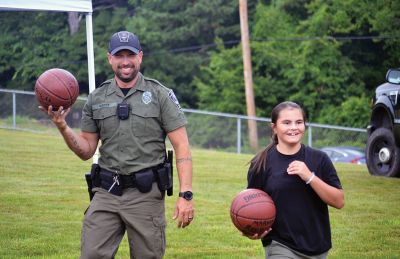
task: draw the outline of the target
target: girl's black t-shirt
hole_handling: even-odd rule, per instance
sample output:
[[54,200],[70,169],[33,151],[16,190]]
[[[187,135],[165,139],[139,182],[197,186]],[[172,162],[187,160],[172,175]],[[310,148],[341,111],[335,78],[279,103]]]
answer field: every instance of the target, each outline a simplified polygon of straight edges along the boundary
[[276,218],[271,231],[262,241],[264,246],[268,245],[272,239],[306,255],[315,255],[323,253],[327,251],[331,248],[331,234],[328,207],[326,203],[322,201],[314,191],[311,186],[306,184],[298,175],[288,175],[287,170],[288,166],[292,161],[296,160],[305,162],[310,171],[314,172],[316,176],[331,186],[342,189],[341,184],[334,167],[331,161],[326,154],[321,151],[302,145],[301,149],[295,155],[286,155],[279,153],[275,146],[268,152],[266,164],[266,170],[256,173],[249,169],[248,178],[248,188],[255,188],[260,189],[269,194],[274,201],[276,208]]

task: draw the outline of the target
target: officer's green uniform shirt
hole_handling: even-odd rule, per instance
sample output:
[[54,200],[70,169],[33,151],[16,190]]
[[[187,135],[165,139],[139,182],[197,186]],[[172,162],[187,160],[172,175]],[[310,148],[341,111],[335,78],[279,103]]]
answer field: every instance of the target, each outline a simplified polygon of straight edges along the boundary
[[[164,162],[166,133],[186,125],[187,121],[172,90],[165,87],[155,80],[144,77],[140,72],[139,77],[134,87],[130,89],[126,97],[117,85],[114,79],[108,80],[90,94],[82,112],[81,130],[87,132],[95,132],[99,133],[101,139],[99,163],[100,167],[112,171],[117,171],[122,174],[127,174],[138,171],[142,169],[154,166]],[[130,103],[130,111],[129,118],[121,121],[117,115],[117,104],[123,102]]]

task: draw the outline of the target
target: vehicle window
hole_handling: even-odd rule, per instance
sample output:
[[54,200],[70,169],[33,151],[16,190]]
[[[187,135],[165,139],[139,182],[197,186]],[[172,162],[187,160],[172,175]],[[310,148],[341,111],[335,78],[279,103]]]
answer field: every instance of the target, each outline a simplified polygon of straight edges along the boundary
[[337,158],[343,157],[343,154],[335,151],[332,151],[332,158],[338,159]]
[[400,82],[400,71],[398,70],[394,70],[394,69],[390,71],[387,78],[387,81],[394,84],[399,84]]
[[347,150],[346,152],[350,154],[361,156],[364,156],[364,152],[355,150]]

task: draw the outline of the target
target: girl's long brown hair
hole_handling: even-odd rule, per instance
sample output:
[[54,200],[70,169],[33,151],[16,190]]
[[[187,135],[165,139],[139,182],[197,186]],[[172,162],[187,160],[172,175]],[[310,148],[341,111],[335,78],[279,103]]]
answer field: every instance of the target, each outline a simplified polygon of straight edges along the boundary
[[[256,173],[266,169],[265,168],[267,160],[267,156],[270,149],[274,146],[278,144],[278,140],[277,136],[272,129],[271,134],[271,143],[263,150],[258,153],[250,162],[250,170],[254,171],[254,169]],[[278,118],[281,111],[288,108],[293,109],[297,109],[301,111],[302,112],[304,123],[306,119],[306,117],[304,111],[301,107],[301,106],[296,103],[290,101],[286,101],[280,103],[274,107],[271,113],[271,123],[277,124],[276,123]]]

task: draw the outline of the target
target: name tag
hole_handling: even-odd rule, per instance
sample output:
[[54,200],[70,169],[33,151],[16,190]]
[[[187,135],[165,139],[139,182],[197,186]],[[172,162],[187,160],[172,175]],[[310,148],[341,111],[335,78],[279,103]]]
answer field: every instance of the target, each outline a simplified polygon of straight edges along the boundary
[[102,108],[106,108],[115,107],[117,106],[117,103],[102,103],[100,104],[92,105],[92,110],[97,110]]

